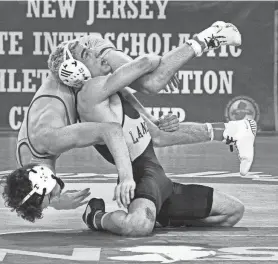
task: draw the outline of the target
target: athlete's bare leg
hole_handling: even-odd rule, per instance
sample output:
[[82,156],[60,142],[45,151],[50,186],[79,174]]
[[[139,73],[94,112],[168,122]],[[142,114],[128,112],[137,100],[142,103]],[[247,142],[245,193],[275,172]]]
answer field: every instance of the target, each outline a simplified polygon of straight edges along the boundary
[[151,201],[147,199],[143,198],[138,198],[132,201],[128,209],[128,213],[124,212],[126,211],[119,210],[112,212],[107,213],[103,212],[103,208],[96,208],[95,204],[89,203],[83,216],[84,222],[92,229],[101,230],[105,230],[118,235],[131,236],[145,236],[150,234],[154,228],[156,215],[156,209],[155,204]]

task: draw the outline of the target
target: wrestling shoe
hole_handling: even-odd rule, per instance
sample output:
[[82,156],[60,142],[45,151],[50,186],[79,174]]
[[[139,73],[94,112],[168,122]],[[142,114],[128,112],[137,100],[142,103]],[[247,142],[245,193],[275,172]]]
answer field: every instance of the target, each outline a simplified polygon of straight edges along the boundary
[[257,125],[255,121],[250,119],[246,119],[238,121],[231,121],[227,123],[223,135],[225,140],[227,145],[228,143],[232,152],[233,150],[233,144],[237,148],[239,160],[240,160],[240,173],[242,176],[246,175],[249,171],[251,167],[253,161],[254,155],[254,143],[256,135],[257,129]]
[[93,230],[97,230],[93,222],[95,214],[98,212],[105,212],[105,204],[103,199],[92,198],[88,203],[82,218],[84,222],[89,228]]
[[219,48],[220,46],[225,45],[240,46],[242,42],[241,35],[238,29],[234,25],[230,23],[226,23],[222,21],[218,21],[214,23],[213,22],[212,26],[206,29],[195,36],[194,36],[192,40],[188,40],[187,43],[191,45],[197,55],[201,55],[202,53],[210,50]]

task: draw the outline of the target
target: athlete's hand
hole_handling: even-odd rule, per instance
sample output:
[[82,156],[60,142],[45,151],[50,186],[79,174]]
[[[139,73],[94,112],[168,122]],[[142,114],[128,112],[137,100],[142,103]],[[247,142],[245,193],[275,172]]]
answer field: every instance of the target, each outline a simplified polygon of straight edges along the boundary
[[113,200],[117,200],[116,201],[119,207],[123,206],[123,207],[127,208],[131,201],[134,197],[134,194],[136,185],[135,181],[131,178],[128,177],[121,180],[115,188],[114,192],[114,196]]
[[68,210],[75,209],[87,203],[89,201],[83,201],[91,194],[90,192],[90,188],[85,189],[80,191],[76,190],[68,190],[62,193],[61,193],[60,197],[57,197],[51,200],[51,202],[50,206],[56,209],[57,210]]
[[142,117],[145,121],[147,125],[149,133],[150,133],[154,146],[155,147],[161,147],[161,139],[163,135],[166,132],[164,132],[158,128],[159,121],[155,122],[151,121],[150,119],[143,114],[141,114]]
[[160,129],[167,132],[171,132],[175,131],[179,129],[179,121],[177,116],[175,115],[169,114],[158,120],[159,121],[158,125],[159,129]]

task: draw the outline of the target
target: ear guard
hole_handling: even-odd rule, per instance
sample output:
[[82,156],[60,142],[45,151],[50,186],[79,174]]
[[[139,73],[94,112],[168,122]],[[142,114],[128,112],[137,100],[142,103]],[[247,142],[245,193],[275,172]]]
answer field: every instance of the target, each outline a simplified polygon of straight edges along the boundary
[[[59,77],[62,82],[66,85],[75,88],[80,88],[83,86],[84,82],[91,78],[91,74],[87,67],[81,62],[73,58],[71,52],[70,54],[69,47],[68,49],[69,44],[68,42],[64,48],[64,61],[61,65],[59,69]],[[69,57],[67,60],[67,56]]]
[[29,179],[32,183],[32,190],[22,201],[20,205],[21,205],[27,201],[34,193],[36,193],[42,196],[42,201],[44,197],[44,196],[50,193],[54,188],[57,182],[54,177],[55,177],[53,172],[48,168],[44,166],[34,166],[29,172]]

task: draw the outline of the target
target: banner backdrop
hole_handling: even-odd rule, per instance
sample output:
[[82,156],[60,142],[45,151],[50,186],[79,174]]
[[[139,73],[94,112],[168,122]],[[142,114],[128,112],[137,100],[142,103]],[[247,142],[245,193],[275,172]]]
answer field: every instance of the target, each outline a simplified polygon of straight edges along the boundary
[[162,55],[218,20],[227,21],[235,24],[239,29],[242,35],[243,43],[240,48],[230,47],[223,47],[216,51],[212,51],[188,62],[178,73],[180,81],[179,89],[168,93],[164,91],[155,96],[136,94],[145,106],[157,117],[170,111],[178,115],[181,121],[190,121],[205,122],[235,120],[248,117],[256,119],[261,130],[270,131],[275,129],[274,114],[273,74],[274,38],[274,2],[197,2],[152,0],[140,1],[136,0],[120,1],[46,1],[0,1],[0,8],[0,130],[18,130],[27,108],[34,94],[48,73],[47,66],[47,59],[53,48],[62,41],[69,40],[85,34],[98,33],[112,41],[117,47],[134,58],[142,54],[152,52]]

